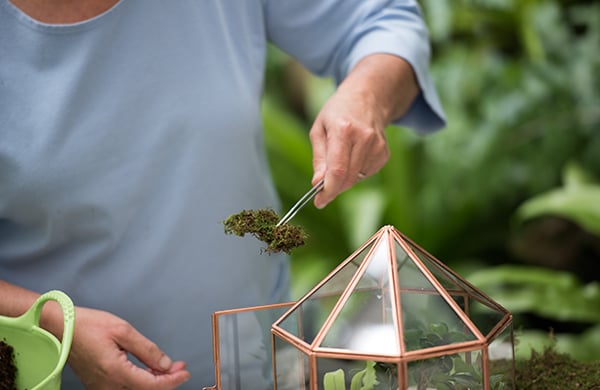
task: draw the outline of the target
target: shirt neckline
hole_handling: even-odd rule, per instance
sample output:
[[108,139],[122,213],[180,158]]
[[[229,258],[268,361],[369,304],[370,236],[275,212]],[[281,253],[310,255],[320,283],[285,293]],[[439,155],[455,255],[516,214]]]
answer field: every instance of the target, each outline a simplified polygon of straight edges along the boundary
[[71,23],[44,23],[33,18],[14,5],[8,0],[0,0],[0,5],[22,24],[32,29],[52,33],[66,33],[91,29],[106,19],[112,16],[125,0],[120,0],[107,10],[100,14],[91,18],[79,22]]

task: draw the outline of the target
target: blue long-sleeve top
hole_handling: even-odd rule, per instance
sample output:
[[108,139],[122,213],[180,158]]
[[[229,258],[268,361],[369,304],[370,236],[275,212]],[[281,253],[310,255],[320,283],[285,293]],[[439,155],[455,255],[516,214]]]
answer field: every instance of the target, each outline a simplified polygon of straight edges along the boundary
[[[286,256],[261,255],[261,242],[224,235],[221,220],[243,209],[278,208],[278,201],[270,177],[263,144],[260,108],[268,41],[274,43],[317,74],[341,80],[358,61],[368,54],[382,52],[400,55],[413,65],[422,93],[399,123],[424,133],[443,127],[444,117],[428,72],[429,54],[427,34],[415,0],[122,0],[108,11],[92,19],[76,24],[50,25],[33,20],[5,0],[0,0],[0,279],[40,292],[63,289],[77,305],[106,310],[127,320],[174,359],[187,361],[193,379],[182,388],[196,389],[214,384],[210,314],[218,310],[265,304],[287,299],[288,267]],[[68,368],[63,377],[63,390],[81,388]]]

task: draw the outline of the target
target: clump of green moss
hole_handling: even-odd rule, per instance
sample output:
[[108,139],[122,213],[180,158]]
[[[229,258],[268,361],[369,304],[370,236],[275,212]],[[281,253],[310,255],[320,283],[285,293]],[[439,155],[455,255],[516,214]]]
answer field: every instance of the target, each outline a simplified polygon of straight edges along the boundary
[[568,354],[559,353],[550,346],[541,353],[533,350],[530,358],[516,363],[515,381],[517,390],[563,390],[570,389],[593,390],[600,390],[600,362],[581,362],[576,360]]
[[246,234],[251,234],[261,241],[265,242],[268,246],[263,250],[270,254],[280,252],[290,253],[292,249],[304,245],[307,235],[301,227],[288,224],[277,225],[279,217],[275,211],[271,209],[259,209],[257,210],[244,210],[239,213],[231,215],[223,222],[224,226],[224,230],[226,234],[234,234],[238,236],[243,236]]

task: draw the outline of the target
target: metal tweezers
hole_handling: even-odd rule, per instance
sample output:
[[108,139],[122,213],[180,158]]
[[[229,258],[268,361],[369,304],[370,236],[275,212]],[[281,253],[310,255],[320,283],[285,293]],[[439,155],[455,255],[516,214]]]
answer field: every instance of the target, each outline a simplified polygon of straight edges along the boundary
[[276,225],[276,228],[288,222],[296,215],[298,211],[308,203],[317,193],[323,189],[324,183],[324,179],[322,179],[317,183],[288,211],[279,221]]

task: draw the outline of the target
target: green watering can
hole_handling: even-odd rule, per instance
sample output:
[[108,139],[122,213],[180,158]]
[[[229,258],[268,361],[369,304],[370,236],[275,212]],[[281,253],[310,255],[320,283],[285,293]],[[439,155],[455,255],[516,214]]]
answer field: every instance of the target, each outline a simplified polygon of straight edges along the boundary
[[[0,339],[14,348],[14,362],[17,370],[16,379],[16,386],[18,390],[60,390],[62,371],[70,351],[74,329],[75,311],[71,299],[63,292],[56,290],[52,290],[40,296],[28,311],[18,317],[8,317],[0,316]],[[62,310],[64,319],[64,329],[61,343],[54,335],[38,326],[43,305],[50,300],[58,302]]]

